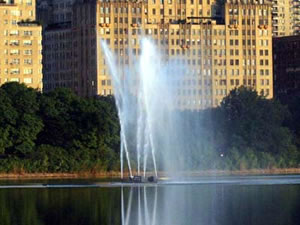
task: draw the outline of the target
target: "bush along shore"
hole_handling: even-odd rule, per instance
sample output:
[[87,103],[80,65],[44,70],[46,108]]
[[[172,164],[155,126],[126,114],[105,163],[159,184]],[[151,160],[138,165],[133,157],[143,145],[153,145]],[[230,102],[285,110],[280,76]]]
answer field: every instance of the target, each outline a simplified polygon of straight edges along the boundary
[[[0,88],[0,177],[18,177],[26,174],[30,177],[35,175],[50,176],[74,177],[90,175],[101,176],[115,176],[119,174],[120,168],[119,158],[120,140],[120,127],[113,97],[80,98],[68,89],[57,89],[48,93],[41,93],[22,84],[13,82],[4,84]],[[257,95],[255,91],[242,87],[232,91],[224,99],[219,107],[196,112],[186,111],[177,111],[178,115],[184,117],[185,124],[180,125],[190,146],[187,153],[183,157],[191,162],[185,171],[207,171],[206,174],[216,171],[227,174],[249,171],[277,173],[298,173],[300,166],[300,95],[295,95],[284,104],[277,100],[269,100]],[[201,128],[201,132],[195,132],[195,125]]]

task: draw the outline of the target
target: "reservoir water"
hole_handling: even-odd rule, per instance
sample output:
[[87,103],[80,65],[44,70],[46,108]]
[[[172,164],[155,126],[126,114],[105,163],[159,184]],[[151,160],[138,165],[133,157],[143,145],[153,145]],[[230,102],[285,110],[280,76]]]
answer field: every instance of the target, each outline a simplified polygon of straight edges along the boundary
[[300,176],[290,176],[251,176],[219,177],[196,177],[188,179],[162,180],[155,184],[138,184],[132,185],[100,180],[59,180],[40,181],[36,180],[16,181],[0,181],[0,225],[7,225],[128,225],[265,225],[300,225]]

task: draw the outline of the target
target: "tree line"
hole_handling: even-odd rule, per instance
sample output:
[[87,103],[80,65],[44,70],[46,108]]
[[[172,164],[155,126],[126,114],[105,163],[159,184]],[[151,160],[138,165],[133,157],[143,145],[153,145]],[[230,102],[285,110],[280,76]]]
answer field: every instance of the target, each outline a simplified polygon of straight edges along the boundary
[[[27,173],[44,172],[86,172],[91,173],[113,171],[119,171],[120,126],[113,96],[88,98],[83,98],[76,95],[69,89],[60,88],[48,93],[41,93],[22,84],[11,82],[0,86],[0,172],[11,173],[29,172]],[[192,162],[186,170],[213,169],[221,169],[234,170],[258,168],[277,168],[300,167],[300,126],[298,122],[300,118],[300,97],[296,95],[288,100],[286,105],[275,99],[270,100],[260,96],[253,90],[242,87],[233,90],[224,99],[219,107],[195,112],[187,111],[175,112],[186,121],[181,126],[190,147],[188,152],[183,157]],[[193,132],[195,126],[201,127],[201,133]]]
[[119,125],[116,111],[112,97],[105,97],[86,99],[77,96],[68,89],[58,89],[49,93],[41,93],[31,88],[28,88],[24,85],[13,82],[2,85],[0,89],[0,172],[72,172],[83,171],[92,172],[97,171],[118,170],[119,146]]
[[[200,112],[200,123],[203,127],[202,141],[194,139],[196,145],[202,142],[205,157],[201,158],[193,157],[195,167],[199,166],[207,169],[212,168],[230,170],[258,169],[287,168],[296,168],[300,167],[300,127],[299,123],[300,115],[300,95],[289,96],[289,101],[284,104],[278,99],[267,99],[257,94],[256,91],[241,86],[240,88],[232,90],[228,96],[224,98],[220,106],[216,108],[210,109]],[[183,112],[188,114],[185,118],[192,124],[196,117],[199,117],[199,113]],[[192,129],[185,129],[185,131]]]

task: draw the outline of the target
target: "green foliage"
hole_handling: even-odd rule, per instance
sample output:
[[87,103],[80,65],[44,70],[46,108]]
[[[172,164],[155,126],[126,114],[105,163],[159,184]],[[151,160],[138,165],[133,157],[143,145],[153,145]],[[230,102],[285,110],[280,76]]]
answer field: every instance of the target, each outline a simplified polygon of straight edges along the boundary
[[[244,87],[232,90],[228,96],[224,98],[220,106],[214,109],[187,115],[183,113],[185,121],[189,121],[193,124],[183,129],[183,133],[187,134],[188,138],[187,143],[192,143],[191,146],[198,146],[192,152],[192,158],[191,162],[197,161],[198,168],[205,169],[216,169],[237,170],[273,168],[300,167],[300,158],[299,145],[297,146],[298,132],[300,133],[299,121],[300,109],[299,104],[293,104],[293,110],[289,111],[289,107],[282,105],[278,100],[269,100],[260,96],[254,91]],[[195,125],[202,128],[197,130],[198,138],[192,138]],[[193,132],[190,135],[189,131]],[[298,102],[300,98],[297,98]]]
[[226,131],[226,141],[225,148],[229,149],[233,147],[241,148],[245,149],[250,148],[263,152],[265,151],[277,153],[284,150],[290,142],[289,137],[289,131],[282,126],[283,121],[287,113],[287,109],[275,101],[262,98],[264,97],[258,96],[256,92],[245,88],[241,88],[239,89],[234,89],[226,99],[225,97],[219,109],[221,111],[223,127]]
[[220,143],[217,144],[219,148],[231,162],[229,166],[233,169],[265,168],[282,167],[295,167],[299,166],[299,152],[296,148],[293,135],[290,130],[284,123],[286,119],[290,117],[290,113],[287,107],[282,105],[278,100],[269,100],[257,95],[253,90],[242,87],[241,88],[232,90],[230,94],[223,99],[221,106],[216,109],[217,113],[215,131],[219,136],[223,136]]
[[1,105],[1,112],[4,116],[3,126],[1,126],[4,135],[3,136],[4,138],[1,142],[5,141],[6,138],[8,142],[8,146],[3,146],[1,152],[5,152],[7,154],[16,154],[22,157],[26,155],[31,153],[34,149],[35,145],[35,141],[38,133],[42,130],[43,125],[42,120],[38,117],[37,112],[39,108],[38,97],[38,92],[32,89],[28,88],[24,85],[13,82],[5,84],[1,88],[1,100],[3,99],[5,105]]
[[[0,172],[84,172],[93,173],[104,171],[119,170],[120,129],[113,96],[85,99],[77,96],[68,89],[57,89],[49,93],[42,93],[18,83],[8,83],[0,87]],[[186,170],[212,169],[241,170],[256,168],[276,168],[299,167],[300,157],[299,149],[300,145],[300,127],[298,122],[300,118],[300,97],[290,98],[286,107],[276,100],[268,100],[258,95],[255,91],[243,87],[234,90],[225,98],[219,107],[197,112],[186,111],[182,112],[175,112],[180,120],[176,126],[182,129],[174,131],[174,137],[181,141],[171,140],[174,147],[174,153],[172,157],[176,157],[184,151],[179,161],[186,165]],[[158,159],[158,163],[161,169],[164,165]],[[190,164],[185,164],[186,160]]]
[[111,170],[115,168],[118,161],[119,141],[119,125],[116,111],[112,97],[84,99],[77,96],[68,89],[58,89],[50,93],[42,94],[35,90],[18,83],[7,83],[0,88],[0,171],[5,172],[73,172],[85,170],[97,172]]

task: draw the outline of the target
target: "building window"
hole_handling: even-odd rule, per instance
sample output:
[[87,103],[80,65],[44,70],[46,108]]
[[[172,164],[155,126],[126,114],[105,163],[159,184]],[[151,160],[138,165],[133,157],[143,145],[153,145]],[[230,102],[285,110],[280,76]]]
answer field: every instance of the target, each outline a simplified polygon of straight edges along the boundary
[[267,50],[265,50],[265,55],[268,56],[269,55],[269,51]]
[[264,65],[264,61],[262,60],[260,60],[260,64],[261,66]]
[[32,36],[32,31],[24,31],[24,36]]
[[30,40],[25,40],[24,39],[23,44],[27,46],[31,46],[32,45],[32,41]]
[[267,60],[265,60],[265,65],[268,66],[269,65],[269,61]]
[[24,50],[24,55],[32,55],[32,50]]
[[29,84],[33,83],[33,79],[31,78],[24,78],[24,82],[25,84]]
[[269,70],[267,70],[269,69],[265,70],[265,75],[269,75]]
[[264,70],[260,70],[260,75],[264,75]]
[[26,0],[26,5],[28,6],[32,6],[32,0]]
[[10,81],[13,82],[19,82],[19,78],[11,78]]
[[32,60],[30,59],[24,59],[24,64],[31,65],[32,64]]
[[24,69],[24,74],[33,74],[33,69]]

